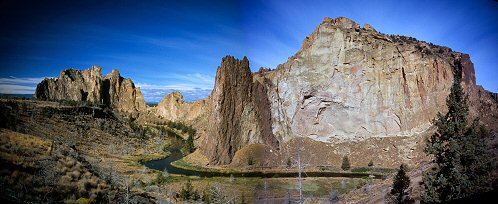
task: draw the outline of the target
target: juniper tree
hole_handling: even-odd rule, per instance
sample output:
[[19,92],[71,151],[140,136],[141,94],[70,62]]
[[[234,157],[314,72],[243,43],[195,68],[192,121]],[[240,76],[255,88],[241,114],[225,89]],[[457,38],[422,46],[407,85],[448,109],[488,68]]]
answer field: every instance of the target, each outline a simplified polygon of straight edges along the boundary
[[486,132],[476,119],[469,127],[467,121],[468,111],[467,98],[461,85],[462,71],[462,64],[458,59],[454,64],[453,69],[454,79],[452,87],[446,102],[449,111],[444,115],[439,112],[433,123],[437,128],[436,132],[428,139],[424,152],[433,158],[434,166],[424,173],[423,180],[425,190],[422,197],[427,202],[439,202],[452,200],[468,196],[489,188],[489,173],[492,167],[492,162],[486,154],[486,148],[484,138]]
[[407,168],[406,170],[406,165],[402,164],[401,164],[399,169],[397,173],[394,178],[391,193],[392,194],[396,196],[396,203],[406,203],[410,200],[406,191],[408,188],[410,183],[410,179],[409,178],[406,174]]
[[180,193],[180,197],[184,200],[198,200],[200,197],[197,191],[195,191],[192,185],[190,180],[187,180],[184,187],[181,189]]
[[185,143],[184,150],[187,154],[192,153],[195,149],[193,135],[189,134],[187,139]]
[[342,162],[341,168],[344,170],[349,170],[350,168],[349,158],[346,156],[344,156]]

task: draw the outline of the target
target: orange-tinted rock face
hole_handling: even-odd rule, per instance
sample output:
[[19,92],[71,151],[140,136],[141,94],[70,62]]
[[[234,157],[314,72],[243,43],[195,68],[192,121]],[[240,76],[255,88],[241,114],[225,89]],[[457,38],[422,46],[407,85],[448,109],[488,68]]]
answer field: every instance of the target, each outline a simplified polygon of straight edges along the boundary
[[102,68],[94,66],[94,68],[83,71],[71,69],[63,70],[59,78],[45,79],[38,85],[35,94],[35,98],[43,100],[69,100],[81,102],[86,102],[94,104],[104,104],[118,111],[128,113],[136,113],[145,111],[146,105],[140,89],[136,87],[131,79],[125,79],[121,77],[118,70],[114,70],[106,76],[102,76]]

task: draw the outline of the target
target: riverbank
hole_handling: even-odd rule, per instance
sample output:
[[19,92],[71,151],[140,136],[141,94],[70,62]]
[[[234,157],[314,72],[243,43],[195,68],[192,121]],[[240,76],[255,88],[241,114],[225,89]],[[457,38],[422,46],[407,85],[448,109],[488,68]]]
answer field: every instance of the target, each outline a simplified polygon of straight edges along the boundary
[[[227,166],[219,167],[205,167],[196,165],[189,163],[183,159],[180,159],[171,163],[171,166],[180,169],[197,172],[202,176],[207,177],[228,177],[232,176],[243,177],[260,177],[265,178],[288,177],[298,177],[298,172],[296,168],[278,167],[253,167],[251,166],[243,168],[225,167]],[[302,177],[337,177],[360,178],[367,178],[369,177],[377,179],[384,178],[392,174],[396,170],[392,169],[373,167],[360,167],[354,168],[350,171],[344,171],[331,167],[320,166],[322,167],[314,167],[306,168]]]

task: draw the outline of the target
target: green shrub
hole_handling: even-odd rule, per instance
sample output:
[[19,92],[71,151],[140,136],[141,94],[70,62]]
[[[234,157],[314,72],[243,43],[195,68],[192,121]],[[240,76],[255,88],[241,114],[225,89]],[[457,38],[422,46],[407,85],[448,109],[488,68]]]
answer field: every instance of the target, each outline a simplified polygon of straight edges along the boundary
[[80,198],[75,201],[79,204],[89,204],[90,202],[91,201],[87,198]]
[[188,137],[183,148],[183,152],[187,154],[189,154],[195,151],[193,135],[188,135]]
[[249,155],[247,159],[247,164],[250,166],[254,164],[254,159],[252,155]]
[[407,167],[403,163],[400,167],[400,168],[394,178],[391,193],[392,194],[396,196],[396,203],[406,203],[410,200],[408,192],[405,191],[409,188],[410,180],[406,173]]
[[287,168],[291,168],[292,164],[292,162],[290,158],[289,156],[287,159],[287,164],[286,162]]
[[180,122],[169,121],[165,124],[170,128],[177,129],[189,135],[195,135],[196,133],[196,129],[195,129],[191,126],[179,121]]
[[349,170],[351,168],[349,160],[349,158],[345,155],[343,158],[341,168],[346,171],[347,170]]
[[242,204],[246,204],[247,202],[245,198],[245,195],[243,194],[241,195],[241,199],[240,203]]
[[371,171],[371,168],[367,167],[358,167],[351,169],[351,172],[359,173],[363,173]]
[[370,160],[370,162],[368,164],[369,168],[370,167],[374,166],[374,164],[372,160]]
[[165,183],[167,182],[167,178],[169,177],[165,177],[163,174],[163,172],[157,172],[156,174],[156,178],[154,179],[152,183],[154,184],[158,184]]
[[182,198],[184,200],[198,200],[200,197],[198,193],[194,189],[192,185],[190,180],[187,180],[184,187],[181,189],[180,194],[180,198]]
[[208,203],[208,204],[212,202],[211,194],[210,189],[205,189],[203,193],[202,200],[204,203]]

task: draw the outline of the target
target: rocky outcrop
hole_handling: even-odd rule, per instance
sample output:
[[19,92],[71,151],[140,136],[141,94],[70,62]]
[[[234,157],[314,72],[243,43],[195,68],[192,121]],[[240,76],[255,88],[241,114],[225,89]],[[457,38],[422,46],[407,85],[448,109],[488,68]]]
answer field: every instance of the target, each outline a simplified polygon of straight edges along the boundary
[[191,121],[209,112],[210,104],[211,100],[208,98],[201,100],[189,103],[184,101],[184,96],[179,92],[172,92],[164,97],[164,99],[160,102],[155,110],[157,115],[165,119],[173,121],[181,120],[182,121]]
[[[363,29],[356,23],[346,18],[340,17],[336,19],[326,18],[311,35],[306,38],[300,51],[277,69],[275,73],[267,74],[275,88],[271,89],[269,97],[272,105],[273,131],[281,141],[287,141],[296,136],[308,137],[318,141],[328,142],[341,141],[356,141],[372,137],[411,135],[424,131],[431,126],[431,121],[438,112],[445,112],[446,108],[445,102],[453,80],[452,69],[454,61],[459,60],[463,63],[463,80],[465,89],[475,94],[477,89],[474,68],[469,55],[455,52],[448,48],[434,45],[403,36],[389,36],[379,33],[368,24]],[[475,96],[472,100],[478,100]]]
[[72,69],[63,70],[58,78],[47,78],[38,84],[35,94],[35,98],[42,100],[49,100],[53,101],[66,100],[81,102],[86,102],[92,104],[100,104],[108,106],[118,111],[128,113],[137,113],[145,110],[146,106],[143,96],[139,88],[135,86],[131,79],[124,79],[120,74],[118,70],[114,70],[106,76],[102,76],[102,68],[95,66],[90,69],[83,71]]
[[266,144],[274,147],[278,147],[278,143],[271,130],[271,119],[266,87],[259,81],[254,79],[249,67],[249,61],[245,56],[243,60],[238,60],[230,56],[223,58],[221,66],[217,70],[215,85],[212,94],[212,98],[211,111],[209,117],[209,126],[202,150],[209,160],[211,164],[229,164],[237,151],[246,145],[251,144]]
[[[329,143],[354,144],[374,138],[421,135],[432,126],[431,122],[438,112],[446,112],[446,102],[453,80],[453,69],[456,63],[461,63],[463,68],[462,80],[465,89],[469,96],[470,112],[472,117],[479,116],[488,128],[498,130],[498,108],[497,97],[476,84],[474,68],[469,55],[455,52],[449,48],[435,45],[404,36],[390,36],[377,32],[372,26],[367,24],[362,28],[355,22],[346,18],[340,17],[335,19],[325,18],[312,34],[305,39],[302,48],[284,64],[278,66],[275,71],[263,70],[251,75],[247,58],[240,61],[228,56],[223,59],[222,66],[218,68],[209,119],[209,129],[202,149],[212,164],[225,164],[230,163],[236,151],[249,144],[269,144],[269,148],[278,148],[294,139],[301,137],[329,146]],[[334,149],[309,149],[312,154],[324,154]],[[406,147],[412,151],[414,147]]]

